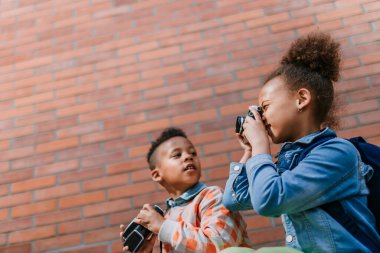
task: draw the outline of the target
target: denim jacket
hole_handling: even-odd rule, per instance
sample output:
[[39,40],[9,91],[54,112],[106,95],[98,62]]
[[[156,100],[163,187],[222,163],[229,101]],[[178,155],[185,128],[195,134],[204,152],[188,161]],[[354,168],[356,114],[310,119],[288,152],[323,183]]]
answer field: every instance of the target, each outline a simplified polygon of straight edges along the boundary
[[345,210],[367,236],[380,244],[380,238],[375,229],[375,219],[367,207],[367,200],[368,190],[366,186],[366,180],[373,174],[373,168],[361,162],[360,155],[354,146],[348,141],[338,137],[329,140],[314,148],[297,166],[293,165],[296,158],[306,146],[312,142],[314,138],[321,136],[337,136],[333,130],[326,128],[320,132],[311,134],[291,143],[284,143],[277,157],[277,164],[273,163],[272,158],[269,154],[260,154],[249,159],[245,164],[231,162],[229,179],[226,184],[223,200],[224,205],[231,210],[244,210],[255,209],[258,214],[272,217],[281,215],[286,235],[285,239],[286,245],[306,252],[371,252],[358,241],[335,220],[319,207],[323,204],[339,200]]

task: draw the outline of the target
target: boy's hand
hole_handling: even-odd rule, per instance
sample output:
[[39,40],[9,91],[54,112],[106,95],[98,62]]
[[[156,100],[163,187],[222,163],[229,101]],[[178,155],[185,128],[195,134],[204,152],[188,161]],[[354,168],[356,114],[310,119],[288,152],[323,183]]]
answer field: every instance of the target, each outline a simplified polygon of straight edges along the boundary
[[[151,253],[155,244],[155,242],[157,237],[158,236],[152,233],[150,236],[148,236],[146,240],[137,252],[138,253]],[[120,237],[122,240],[123,233],[126,227],[122,224],[120,226]],[[125,252],[129,252],[128,246],[124,247],[123,247],[122,251]]]
[[149,230],[153,232],[154,234],[158,234],[160,229],[162,225],[165,220],[161,215],[161,214],[156,211],[151,205],[147,204],[146,203],[140,211],[135,220],[136,223],[140,224],[145,227]]

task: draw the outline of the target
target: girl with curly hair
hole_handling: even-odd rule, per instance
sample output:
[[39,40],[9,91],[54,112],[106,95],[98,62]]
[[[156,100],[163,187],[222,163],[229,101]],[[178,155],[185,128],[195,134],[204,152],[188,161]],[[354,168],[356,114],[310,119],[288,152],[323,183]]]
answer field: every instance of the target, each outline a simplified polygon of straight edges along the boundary
[[[281,216],[286,234],[286,246],[306,252],[379,252],[380,238],[375,229],[375,219],[367,206],[366,197],[368,193],[366,181],[373,171],[371,167],[362,163],[359,153],[349,141],[338,137],[332,128],[339,124],[335,115],[336,109],[333,83],[338,81],[341,61],[340,44],[333,40],[330,35],[320,32],[314,32],[295,40],[283,57],[278,68],[269,75],[259,94],[258,100],[262,110],[261,114],[252,107],[249,107],[255,118],[246,117],[243,126],[243,133],[236,135],[245,153],[239,163],[231,163],[230,175],[225,188],[223,203],[229,210],[243,210],[254,209],[258,214],[272,217]],[[364,240],[360,239],[326,211],[324,204],[338,202],[341,208],[339,213],[345,213],[355,225]],[[270,140],[276,144],[283,143],[280,151],[277,156],[277,163],[273,162],[270,152]],[[297,160],[304,149],[321,139],[332,137],[313,148],[301,161]]]

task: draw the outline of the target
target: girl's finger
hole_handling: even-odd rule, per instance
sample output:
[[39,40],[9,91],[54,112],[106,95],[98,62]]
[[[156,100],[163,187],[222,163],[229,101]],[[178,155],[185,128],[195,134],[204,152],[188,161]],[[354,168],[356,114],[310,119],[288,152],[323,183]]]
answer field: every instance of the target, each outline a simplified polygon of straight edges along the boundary
[[253,114],[255,118],[256,121],[261,122],[262,122],[261,114],[255,109],[258,109],[254,106],[250,106],[249,109]]

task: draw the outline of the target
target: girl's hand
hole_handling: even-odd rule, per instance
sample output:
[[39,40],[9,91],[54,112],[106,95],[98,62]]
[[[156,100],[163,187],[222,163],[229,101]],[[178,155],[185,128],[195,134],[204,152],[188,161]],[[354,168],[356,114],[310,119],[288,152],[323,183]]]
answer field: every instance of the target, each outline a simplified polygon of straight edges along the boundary
[[255,119],[248,117],[247,116],[243,125],[244,130],[243,134],[244,136],[250,144],[252,148],[252,156],[259,154],[270,154],[270,151],[269,140],[265,126],[265,125],[260,114],[252,107],[248,108],[253,114],[255,118]]
[[252,148],[250,144],[244,136],[238,133],[235,134],[241,147],[243,148],[244,152],[244,153],[240,161],[240,163],[246,163],[249,158],[251,157],[252,153]]
[[238,133],[235,134],[241,147],[243,148],[244,152],[249,152],[249,154],[252,150],[252,148],[250,144],[244,136]]

